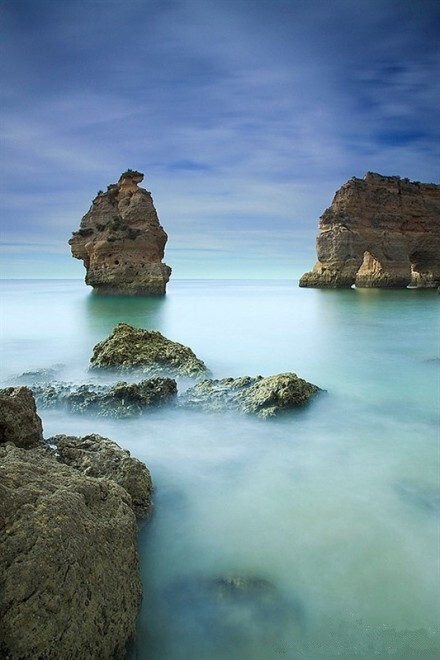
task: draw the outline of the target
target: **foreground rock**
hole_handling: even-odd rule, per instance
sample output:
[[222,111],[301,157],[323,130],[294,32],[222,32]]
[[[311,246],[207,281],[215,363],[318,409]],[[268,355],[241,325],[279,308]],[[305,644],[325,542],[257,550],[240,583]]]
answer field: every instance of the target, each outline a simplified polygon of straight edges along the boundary
[[160,332],[136,328],[125,323],[119,323],[108,338],[98,343],[93,350],[93,355],[90,362],[91,368],[126,370],[134,369],[149,374],[168,374],[188,376],[195,376],[206,373],[207,369],[205,365],[194,353],[190,348],[166,338]]
[[114,294],[164,295],[171,272],[171,268],[162,262],[167,235],[160,224],[150,193],[137,185],[145,178],[142,173],[129,170],[122,174],[117,184],[110,185],[105,193],[100,191],[92,202],[92,206],[82,219],[79,230],[75,232],[69,242],[74,257],[83,260],[86,271],[86,283],[92,286],[96,291]]
[[12,387],[0,390],[0,444],[8,442],[12,442],[18,447],[28,448],[38,446],[43,443],[43,435],[41,419],[37,414],[34,398],[30,389],[24,386],[16,387]]
[[134,633],[138,608],[141,600],[141,586],[137,548],[137,529],[135,513],[146,516],[151,508],[151,479],[147,468],[110,440],[94,435],[83,438],[59,436],[52,439],[59,452],[37,441],[37,447],[21,448],[14,443],[23,444],[22,419],[30,426],[42,429],[31,393],[26,387],[0,391],[6,414],[13,405],[17,413],[15,426],[11,417],[0,447],[0,656],[9,660],[48,660],[88,658],[124,658],[127,643]]
[[245,414],[254,414],[263,418],[272,417],[305,404],[321,389],[300,378],[295,373],[284,373],[264,378],[260,376],[254,377],[244,377],[235,379],[229,378],[218,380],[207,379],[189,389],[178,398],[181,406],[200,409],[207,411],[218,412],[234,409]]
[[59,461],[76,469],[90,477],[111,479],[124,489],[131,496],[131,505],[136,515],[143,518],[147,517],[151,511],[153,486],[148,468],[140,461],[131,457],[130,452],[119,447],[115,442],[96,434],[92,434],[84,437],[61,435],[54,436],[49,439],[50,443],[56,445]]
[[159,377],[135,383],[119,382],[114,385],[86,385],[76,386],[65,383],[57,383],[35,384],[32,389],[39,408],[65,407],[68,412],[77,414],[90,413],[98,416],[113,417],[132,417],[158,407],[173,403],[177,393],[177,386],[174,379]]
[[414,182],[395,176],[383,176],[370,172],[362,179],[352,178],[338,190],[331,205],[320,218],[320,234],[317,239],[317,251],[318,261],[312,272],[306,273],[300,280],[300,286],[329,288],[350,287],[354,284],[358,287],[394,288],[411,286],[437,288],[440,284],[440,185]]

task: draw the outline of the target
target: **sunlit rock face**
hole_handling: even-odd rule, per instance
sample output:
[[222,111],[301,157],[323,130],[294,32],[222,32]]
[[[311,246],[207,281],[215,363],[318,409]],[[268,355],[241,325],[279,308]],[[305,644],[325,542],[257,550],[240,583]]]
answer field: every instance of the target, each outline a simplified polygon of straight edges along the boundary
[[440,184],[414,182],[395,176],[383,176],[369,171],[362,179],[352,178],[337,191],[331,205],[320,218],[320,233],[317,239],[317,252],[318,260],[312,272],[305,273],[300,280],[300,286],[328,288],[350,287],[354,284],[358,287],[391,288],[403,288],[409,286],[432,288],[440,286]]
[[129,170],[122,174],[117,184],[108,185],[107,192],[99,192],[93,201],[91,207],[81,221],[79,230],[74,232],[69,242],[74,257],[82,260],[86,269],[86,283],[91,286],[98,292],[114,294],[151,295],[164,295],[171,272],[171,268],[162,262],[167,236],[159,221],[150,192],[137,186],[143,180],[144,174]]

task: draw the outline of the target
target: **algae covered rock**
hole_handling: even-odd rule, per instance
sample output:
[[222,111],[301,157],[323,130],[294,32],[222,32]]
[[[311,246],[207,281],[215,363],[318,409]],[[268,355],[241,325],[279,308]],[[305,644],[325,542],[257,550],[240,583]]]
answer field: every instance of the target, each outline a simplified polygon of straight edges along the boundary
[[180,405],[187,407],[217,412],[233,409],[245,414],[254,414],[263,418],[272,417],[305,404],[321,389],[300,378],[295,373],[284,373],[264,378],[260,376],[255,377],[227,378],[219,380],[207,379],[188,389],[180,398]]
[[25,448],[37,446],[43,442],[41,418],[37,415],[35,401],[32,393],[30,389],[24,386],[19,387],[11,387],[0,390],[0,444],[8,442],[13,442],[16,446]]
[[136,328],[126,323],[119,323],[108,338],[98,343],[94,348],[90,364],[91,368],[123,370],[134,369],[151,374],[172,374],[188,376],[196,376],[207,372],[205,364],[198,358],[190,348],[179,343],[171,341],[157,331]]
[[56,445],[59,460],[63,463],[72,467],[90,477],[111,479],[127,491],[131,498],[132,508],[138,517],[146,517],[151,513],[153,488],[149,470],[142,462],[132,457],[129,451],[121,448],[114,442],[97,434],[92,434],[82,437],[59,435],[50,438],[49,442]]
[[173,403],[177,393],[177,386],[175,380],[168,378],[159,377],[135,383],[119,382],[113,385],[85,385],[76,386],[65,383],[56,383],[35,384],[32,389],[39,408],[48,408],[64,406],[68,412],[78,414],[89,413],[107,417],[131,417],[167,404]]
[[141,598],[141,586],[137,550],[137,527],[129,494],[112,479],[88,477],[76,469],[58,462],[50,452],[39,449],[21,449],[11,445],[0,447],[0,656],[12,660],[60,660],[72,660],[80,658],[124,658],[127,642],[134,633],[137,613]]

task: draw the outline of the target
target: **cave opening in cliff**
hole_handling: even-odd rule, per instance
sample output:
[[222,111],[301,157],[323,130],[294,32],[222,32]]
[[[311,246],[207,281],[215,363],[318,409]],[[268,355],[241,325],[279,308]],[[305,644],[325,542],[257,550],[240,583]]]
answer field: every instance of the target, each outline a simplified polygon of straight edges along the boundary
[[423,286],[424,283],[432,278],[432,272],[435,268],[435,265],[439,258],[431,251],[425,249],[423,250],[417,250],[410,254],[411,270],[411,282],[410,286]]

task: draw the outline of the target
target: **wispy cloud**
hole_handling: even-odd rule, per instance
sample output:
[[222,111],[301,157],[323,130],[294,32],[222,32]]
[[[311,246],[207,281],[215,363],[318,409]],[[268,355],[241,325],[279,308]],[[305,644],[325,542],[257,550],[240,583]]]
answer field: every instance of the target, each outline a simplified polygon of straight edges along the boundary
[[[68,235],[76,228],[97,190],[116,180],[122,170],[132,166],[146,172],[146,186],[151,189],[170,240],[170,255],[192,247],[191,259],[204,263],[200,250],[224,250],[225,234],[237,258],[251,245],[270,246],[274,264],[291,257],[290,250],[312,251],[318,217],[330,202],[334,192],[347,178],[371,170],[434,181],[440,170],[438,110],[440,63],[438,40],[440,5],[435,0],[370,0],[366,4],[343,0],[325,3],[320,0],[168,0],[160,2],[101,0],[63,3],[4,0],[0,8],[3,21],[2,123],[3,169],[1,180],[4,209],[2,239],[12,243],[21,232],[43,248],[53,241],[69,261]],[[273,241],[273,231],[284,238]]]

